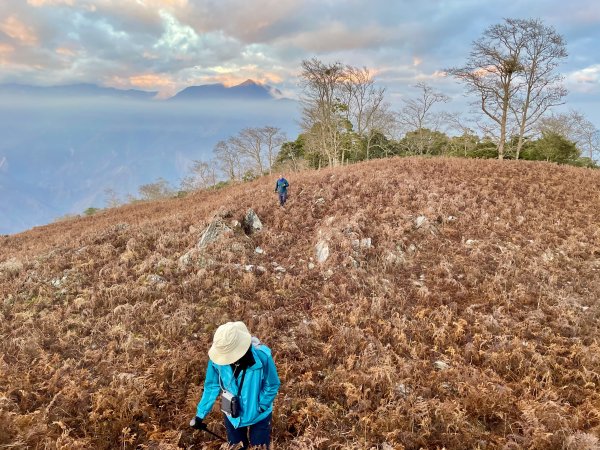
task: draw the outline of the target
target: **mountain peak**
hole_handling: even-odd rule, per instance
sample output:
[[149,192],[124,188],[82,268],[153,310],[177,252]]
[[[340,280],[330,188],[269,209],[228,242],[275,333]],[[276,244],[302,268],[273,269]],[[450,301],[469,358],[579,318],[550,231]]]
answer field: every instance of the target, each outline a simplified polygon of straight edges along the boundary
[[241,83],[242,84],[237,85],[237,87],[252,86],[261,86],[261,84],[256,82],[255,81],[251,79],[248,79]]

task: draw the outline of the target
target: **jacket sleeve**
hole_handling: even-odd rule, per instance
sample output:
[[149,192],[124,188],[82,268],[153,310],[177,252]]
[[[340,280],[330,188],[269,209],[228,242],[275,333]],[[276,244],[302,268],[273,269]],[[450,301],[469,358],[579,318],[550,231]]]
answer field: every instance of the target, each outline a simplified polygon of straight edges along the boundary
[[202,397],[197,407],[196,416],[203,419],[209,414],[220,392],[219,375],[216,368],[210,359],[207,367]]
[[264,366],[264,380],[262,389],[259,398],[259,407],[263,410],[270,408],[280,387],[280,382],[274,362],[270,354]]

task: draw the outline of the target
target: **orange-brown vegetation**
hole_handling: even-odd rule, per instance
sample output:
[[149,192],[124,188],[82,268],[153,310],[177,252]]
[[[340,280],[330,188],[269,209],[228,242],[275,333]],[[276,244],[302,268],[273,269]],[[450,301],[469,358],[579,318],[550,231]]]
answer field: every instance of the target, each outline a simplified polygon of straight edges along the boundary
[[[0,448],[11,449],[161,449],[219,447],[205,435],[188,429],[200,396],[209,343],[218,324],[239,319],[273,349],[282,384],[275,408],[273,439],[277,449],[540,449],[589,450],[600,448],[600,172],[541,163],[437,159],[380,160],[348,167],[289,175],[292,193],[286,210],[279,209],[270,178],[211,192],[201,192],[185,198],[125,206],[90,217],[60,222],[0,240]],[[194,249],[203,230],[216,214],[227,224],[240,219],[250,206],[259,214],[265,229],[247,237],[239,228],[202,250]],[[328,244],[331,255],[323,265],[316,262],[315,246],[320,239]],[[208,426],[223,435],[222,417],[213,412]]]

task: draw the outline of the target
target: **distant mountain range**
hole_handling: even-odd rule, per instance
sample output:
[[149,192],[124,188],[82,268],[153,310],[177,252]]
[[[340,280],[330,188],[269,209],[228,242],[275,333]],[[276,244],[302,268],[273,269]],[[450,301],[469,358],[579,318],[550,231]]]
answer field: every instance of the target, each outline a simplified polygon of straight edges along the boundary
[[[2,84],[0,88],[0,95],[33,95],[45,97],[68,96],[131,99],[146,100],[157,99],[158,92],[132,89],[124,90],[108,87],[103,87],[92,84],[77,84],[57,86],[36,86],[16,84]],[[222,84],[211,84],[187,87],[168,99],[168,101],[195,100],[221,100],[225,99],[242,100],[262,100],[283,99],[283,94],[277,89],[248,79],[241,84],[229,87]]]
[[123,198],[128,194],[136,195],[138,187],[162,176],[176,188],[193,160],[211,158],[214,144],[235,134],[243,128],[270,125],[281,128],[291,139],[296,138],[298,109],[295,101],[281,98],[281,93],[271,87],[249,80],[232,88],[217,84],[188,87],[167,100],[157,99],[157,93],[138,90],[122,90],[86,84],[46,87],[11,84],[0,85],[0,210],[0,234],[12,233],[49,222],[66,214],[77,214],[89,207],[105,207],[105,189],[113,189]]

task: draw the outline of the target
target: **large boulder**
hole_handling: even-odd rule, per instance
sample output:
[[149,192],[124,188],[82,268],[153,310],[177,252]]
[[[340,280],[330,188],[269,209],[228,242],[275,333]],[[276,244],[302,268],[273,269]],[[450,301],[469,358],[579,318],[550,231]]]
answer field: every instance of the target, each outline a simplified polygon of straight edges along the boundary
[[203,232],[199,241],[197,247],[201,249],[206,247],[209,244],[218,240],[222,236],[227,233],[232,233],[233,231],[231,228],[224,224],[221,218],[215,218]]
[[248,210],[243,220],[242,224],[243,230],[244,228],[245,233],[249,235],[255,232],[260,231],[263,227],[262,223],[260,219],[256,213],[252,209],[248,209]]

